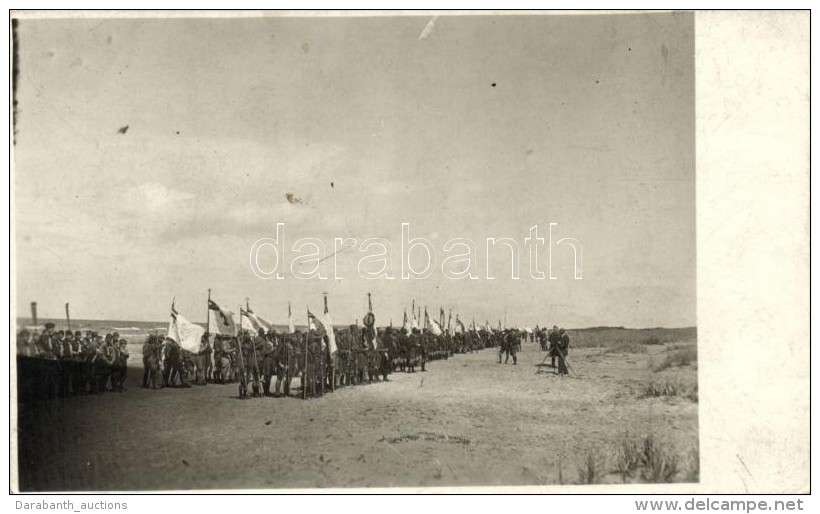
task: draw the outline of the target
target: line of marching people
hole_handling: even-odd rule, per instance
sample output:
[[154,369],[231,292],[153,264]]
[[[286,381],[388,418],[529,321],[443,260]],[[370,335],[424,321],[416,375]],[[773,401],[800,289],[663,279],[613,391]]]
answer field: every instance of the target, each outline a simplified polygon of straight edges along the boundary
[[150,335],[144,344],[142,352],[144,369],[142,387],[154,389],[168,387],[189,387],[195,385],[238,383],[240,398],[268,396],[273,397],[292,396],[293,379],[299,379],[298,385],[303,398],[319,397],[338,388],[389,380],[389,375],[398,372],[425,371],[429,362],[498,345],[499,339],[486,330],[453,334],[446,333],[437,335],[426,329],[363,326],[352,325],[344,328],[334,328],[333,344],[324,328],[290,333],[278,333],[273,329],[257,331],[241,330],[238,336],[202,335],[200,351],[195,353],[182,349],[177,342],[162,335]]
[[17,335],[17,368],[18,396],[20,400],[33,400],[112,392],[124,392],[129,354],[127,341],[116,332],[103,335],[92,331],[72,331],[55,330],[54,323],[46,323],[41,333],[20,330]]

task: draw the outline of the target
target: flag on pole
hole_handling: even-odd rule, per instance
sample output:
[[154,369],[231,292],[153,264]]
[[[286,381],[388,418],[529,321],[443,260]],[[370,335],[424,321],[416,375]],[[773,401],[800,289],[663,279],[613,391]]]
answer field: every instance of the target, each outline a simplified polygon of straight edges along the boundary
[[373,348],[379,348],[378,341],[378,332],[377,327],[375,321],[375,316],[373,311],[371,295],[372,294],[368,293],[368,312],[372,315],[373,325],[372,323],[373,333]]
[[255,334],[258,333],[259,329],[262,328],[252,317],[251,319],[250,313],[244,309],[240,308],[240,327],[242,330],[246,330]]
[[455,332],[458,333],[462,333],[467,332],[463,323],[459,318],[457,314],[455,325],[456,323]]
[[171,317],[167,337],[177,343],[183,349],[195,353],[199,353],[202,349],[202,337],[205,333],[205,328],[190,322],[182,316],[177,313],[172,302]]
[[211,312],[209,319],[209,324],[208,331],[212,333],[230,336],[237,336],[237,328],[232,316],[233,312],[224,312],[214,301],[210,300],[208,302],[208,307]]
[[332,356],[337,351],[337,347],[335,339],[335,335],[332,328],[332,321],[329,313],[323,315],[323,319],[321,319],[308,310],[308,316],[312,329],[323,335],[327,335],[328,339],[328,347]]
[[425,328],[431,331],[435,335],[441,335],[442,331],[440,326],[438,322],[430,317],[427,312],[425,307]]
[[405,331],[409,331],[409,325],[407,313],[405,308],[404,312],[403,321],[403,328]]
[[273,324],[260,316],[256,315],[252,309],[248,305],[246,312],[252,323],[259,328],[263,328],[266,333],[273,329]]

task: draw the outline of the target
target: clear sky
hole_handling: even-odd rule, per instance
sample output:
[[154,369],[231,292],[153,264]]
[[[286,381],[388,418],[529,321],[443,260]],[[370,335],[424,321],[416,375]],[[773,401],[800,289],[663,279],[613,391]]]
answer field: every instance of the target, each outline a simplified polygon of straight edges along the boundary
[[[506,312],[509,324],[610,325],[638,327],[695,325],[694,17],[690,14],[621,14],[602,16],[473,16],[310,18],[21,20],[18,29],[20,65],[14,170],[17,300],[25,316],[29,301],[38,301],[40,317],[59,317],[66,301],[77,318],[165,320],[173,297],[179,311],[194,321],[203,320],[208,287],[219,304],[232,311],[249,296],[254,311],[282,323],[290,300],[299,317],[306,306],[321,310],[321,291],[328,291],[335,322],[351,322],[366,312],[368,291],[372,292],[378,323],[399,323],[412,298],[435,314],[440,306],[494,325]],[[260,280],[249,267],[250,247],[258,238],[275,236],[275,223],[284,222],[288,245],[300,237],[320,238],[332,253],[333,237],[383,237],[393,242],[393,274],[400,276],[401,222],[410,222],[412,235],[430,238],[440,252],[446,240],[462,236],[478,242],[478,276],[485,277],[484,240],[489,237],[513,237],[521,244],[521,280],[505,277],[504,253],[493,254],[495,280],[450,280],[438,274],[424,280],[365,280],[356,275],[357,252],[339,254],[342,280]],[[546,238],[550,222],[559,223],[554,237],[574,237],[583,244],[583,280],[573,280],[571,250],[553,249],[558,280],[531,280],[524,238],[535,223]]]

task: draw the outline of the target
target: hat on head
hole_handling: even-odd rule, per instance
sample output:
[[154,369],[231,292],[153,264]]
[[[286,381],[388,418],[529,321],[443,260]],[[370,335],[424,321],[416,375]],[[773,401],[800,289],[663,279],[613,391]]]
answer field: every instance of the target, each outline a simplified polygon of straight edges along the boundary
[[56,324],[49,322],[45,324],[45,328],[48,329],[54,329]]

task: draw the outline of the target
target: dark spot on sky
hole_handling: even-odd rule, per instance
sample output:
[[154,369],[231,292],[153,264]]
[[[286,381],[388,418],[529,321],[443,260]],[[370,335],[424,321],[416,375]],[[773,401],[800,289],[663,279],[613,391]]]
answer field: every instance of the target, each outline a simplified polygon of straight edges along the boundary
[[496,87],[497,84],[495,82],[491,84],[492,87]]
[[176,130],[178,131],[175,131],[176,136],[177,135],[180,135],[180,131]]
[[332,189],[333,187],[334,189],[334,182],[331,181],[330,185]]
[[129,128],[129,125],[126,125],[119,128],[118,131],[119,134],[126,134]]
[[189,463],[184,459],[183,458],[182,462],[185,466],[189,466]]
[[632,52],[631,51],[631,47],[628,47],[628,51]]
[[272,421],[271,420],[267,420],[265,423],[266,426],[271,425]]
[[292,193],[286,193],[286,198],[290,204],[300,204],[302,203],[302,199],[297,197]]
[[596,79],[595,83],[598,84],[600,83],[599,80]]

